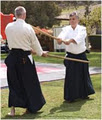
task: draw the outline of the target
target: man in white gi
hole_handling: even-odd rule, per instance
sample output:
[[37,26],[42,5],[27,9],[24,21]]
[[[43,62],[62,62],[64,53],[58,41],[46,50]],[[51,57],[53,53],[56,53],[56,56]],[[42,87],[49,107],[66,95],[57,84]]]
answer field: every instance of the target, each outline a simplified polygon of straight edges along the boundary
[[[68,60],[64,60],[64,64],[66,68],[66,73],[64,87],[64,97],[65,101],[72,102],[76,99],[79,98],[85,99],[90,97],[87,96],[91,94],[92,94],[96,93],[95,92],[92,85],[90,77],[88,68],[88,64],[84,63],[81,63]],[[87,37],[86,29],[85,27],[78,24],[79,22],[79,18],[76,12],[72,12],[69,17],[69,21],[70,25],[63,28],[62,27],[62,32],[59,34],[57,42],[58,42],[58,44],[64,43],[66,47],[66,57],[68,57],[78,59],[87,60],[87,58],[85,53],[86,49],[85,42],[86,35]]]
[[6,27],[5,31],[7,38],[8,45],[10,50],[10,54],[8,56],[5,60],[5,62],[7,66],[7,77],[9,88],[9,107],[11,107],[11,111],[9,114],[9,115],[14,116],[15,114],[15,107],[19,107],[26,108],[27,110],[27,112],[34,113],[35,113],[42,108],[42,107],[45,103],[45,100],[43,96],[38,78],[36,70],[34,61],[32,58],[31,52],[35,51],[37,55],[46,57],[48,55],[42,49],[38,40],[33,29],[30,25],[25,22],[26,16],[26,11],[24,7],[20,6],[15,9],[15,13],[16,21],[8,24]]

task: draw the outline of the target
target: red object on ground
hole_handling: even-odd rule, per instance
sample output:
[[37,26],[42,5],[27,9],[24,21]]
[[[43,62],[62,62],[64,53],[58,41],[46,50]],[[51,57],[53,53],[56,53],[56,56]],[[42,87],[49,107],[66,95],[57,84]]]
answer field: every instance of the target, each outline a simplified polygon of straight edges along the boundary
[[0,12],[0,17],[1,29],[1,33],[0,34],[1,34],[3,39],[6,40],[5,29],[6,25],[11,22],[13,22],[13,19],[14,15],[12,14],[4,14]]

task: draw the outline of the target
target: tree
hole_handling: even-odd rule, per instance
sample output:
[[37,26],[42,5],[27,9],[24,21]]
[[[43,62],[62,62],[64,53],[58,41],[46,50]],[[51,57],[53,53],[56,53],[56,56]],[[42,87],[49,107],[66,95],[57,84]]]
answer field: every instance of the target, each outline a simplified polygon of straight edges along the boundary
[[18,6],[24,6],[25,3],[22,1],[14,1],[16,2],[12,1],[1,1],[1,12],[4,12],[2,13],[7,14],[14,13],[14,9]]
[[96,28],[97,29],[101,29],[101,7],[97,7],[95,8],[91,11],[89,15],[89,19],[86,19],[88,18],[84,16],[80,21],[82,25],[83,23],[86,27],[88,32],[88,36],[90,34],[92,34],[92,29]]
[[95,28],[96,28],[97,32],[99,30],[101,30],[101,7],[98,7],[94,8],[95,9],[91,12],[90,16],[91,16],[90,22],[91,20],[91,26]]
[[14,13],[14,9],[18,6],[20,6],[20,5],[25,7],[27,11],[27,17],[26,21],[31,24],[36,26],[45,27],[51,27],[55,24],[59,24],[60,22],[61,21],[56,21],[54,18],[59,15],[60,15],[61,11],[61,10],[56,3],[57,2],[39,1],[28,1],[30,2],[26,1],[2,1],[1,4],[1,10],[5,15],[5,13],[7,14]]
[[67,10],[68,9],[69,11],[69,9],[74,8],[77,10],[78,5],[78,1],[63,1],[63,4],[65,4]]
[[[61,9],[59,9],[58,5],[55,4],[55,2],[46,2],[48,1],[45,2],[41,1],[43,2],[39,1],[41,2],[34,2],[34,4],[32,12],[29,16],[28,14],[29,18],[28,17],[29,21],[29,23],[30,21],[33,25],[43,27],[48,26],[46,27],[51,27],[55,24],[59,24],[59,21],[57,21],[56,22],[55,17],[59,15],[61,11]],[[30,10],[29,8],[28,12]],[[32,6],[31,4],[30,6]]]

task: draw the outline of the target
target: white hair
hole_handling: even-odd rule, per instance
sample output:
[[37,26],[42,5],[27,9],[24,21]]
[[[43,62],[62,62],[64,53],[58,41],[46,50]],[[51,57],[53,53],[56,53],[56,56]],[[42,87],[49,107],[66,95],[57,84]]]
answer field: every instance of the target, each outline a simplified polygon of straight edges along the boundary
[[15,16],[18,17],[19,17],[25,13],[26,13],[26,9],[24,7],[20,6],[18,6],[15,10]]
[[76,11],[72,12],[70,15],[69,13],[69,17],[76,16],[77,19],[79,19],[78,13]]

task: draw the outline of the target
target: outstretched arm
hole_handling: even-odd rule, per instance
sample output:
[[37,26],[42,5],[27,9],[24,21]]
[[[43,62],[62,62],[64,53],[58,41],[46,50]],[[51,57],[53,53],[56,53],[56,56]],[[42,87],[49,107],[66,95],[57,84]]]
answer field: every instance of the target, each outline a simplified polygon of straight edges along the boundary
[[75,40],[73,39],[69,39],[71,40],[65,40],[62,42],[66,45],[69,45],[70,43],[77,44]]

